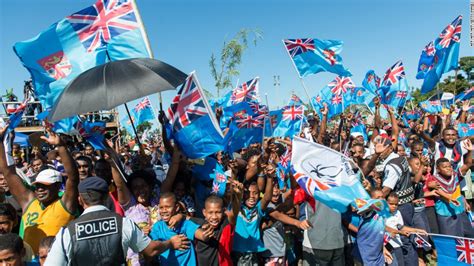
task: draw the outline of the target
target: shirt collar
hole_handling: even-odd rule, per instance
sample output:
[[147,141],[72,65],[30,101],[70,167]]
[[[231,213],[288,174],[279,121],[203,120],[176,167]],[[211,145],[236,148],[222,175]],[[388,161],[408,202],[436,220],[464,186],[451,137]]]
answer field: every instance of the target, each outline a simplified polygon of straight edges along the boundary
[[82,215],[92,212],[96,211],[100,211],[104,210],[111,211],[108,208],[102,205],[95,205],[90,207],[89,207],[85,209],[83,213],[80,215]]

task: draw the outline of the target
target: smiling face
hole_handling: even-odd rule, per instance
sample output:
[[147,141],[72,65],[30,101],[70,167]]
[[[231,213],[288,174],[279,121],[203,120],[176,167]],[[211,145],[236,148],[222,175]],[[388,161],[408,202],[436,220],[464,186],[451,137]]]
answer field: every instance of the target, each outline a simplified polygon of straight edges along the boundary
[[177,210],[177,206],[176,201],[173,197],[161,197],[159,203],[159,213],[163,221],[167,223],[169,222],[171,217],[176,214]]
[[258,201],[259,197],[259,192],[257,184],[254,183],[249,186],[248,190],[246,190],[244,194],[245,204],[248,208],[252,208],[255,207]]
[[224,209],[221,203],[215,202],[206,202],[205,204],[205,208],[203,209],[203,213],[204,217],[208,224],[212,226],[213,228],[217,228],[223,219],[224,215]]
[[445,129],[443,132],[442,137],[445,143],[445,144],[450,145],[454,145],[458,137],[457,134],[456,130],[452,129]]
[[37,183],[36,185],[35,183],[35,188],[34,193],[36,198],[45,206],[49,205],[51,203],[58,198],[58,194],[60,185],[60,183],[56,183],[48,185],[39,183]]

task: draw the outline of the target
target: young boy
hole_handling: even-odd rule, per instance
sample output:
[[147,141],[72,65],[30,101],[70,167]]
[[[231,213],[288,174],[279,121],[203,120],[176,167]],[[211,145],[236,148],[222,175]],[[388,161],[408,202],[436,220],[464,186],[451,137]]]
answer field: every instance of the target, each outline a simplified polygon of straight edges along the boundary
[[213,195],[209,196],[205,201],[203,210],[203,214],[205,219],[191,218],[192,220],[201,225],[209,225],[213,231],[213,237],[206,242],[199,240],[196,241],[196,249],[198,265],[220,266],[231,266],[232,262],[231,257],[232,243],[235,230],[236,218],[240,209],[240,204],[242,197],[242,191],[243,187],[241,183],[232,180],[226,185],[230,186],[231,198],[231,211],[225,211],[223,198]]
[[[0,203],[0,235],[11,233],[13,228],[17,225],[18,221],[16,214],[16,211],[13,206],[8,203]],[[25,255],[22,260],[29,262],[33,260],[35,256],[33,251],[30,245],[25,242],[24,243]]]
[[266,175],[266,179],[265,192],[263,198],[259,200],[260,191],[256,182],[251,182],[246,189],[243,200],[244,204],[241,208],[240,212],[237,218],[235,234],[233,244],[232,258],[234,265],[239,265],[243,264],[248,265],[258,265],[257,253],[266,250],[261,239],[260,224],[262,219],[265,214],[264,212],[272,198],[273,180],[276,176],[275,166],[268,164],[265,169]]
[[446,158],[439,158],[436,162],[437,173],[432,178],[432,180],[427,180],[426,182],[436,181],[436,187],[431,189],[435,191],[438,196],[435,201],[435,210],[437,217],[440,234],[452,235],[461,237],[466,236],[471,236],[472,229],[465,225],[468,219],[465,210],[465,200],[460,191],[460,183],[462,176],[464,176],[472,163],[471,153],[472,149],[472,145],[470,142],[466,147],[469,151],[465,161],[458,171],[454,171],[451,162]]
[[22,240],[19,236],[13,233],[8,233],[0,235],[0,261],[1,265],[17,266],[28,265],[39,265],[36,263],[28,262],[24,262],[22,258],[24,258],[25,254],[24,242]]
[[388,195],[387,202],[392,216],[388,218],[385,223],[386,227],[386,231],[391,234],[392,238],[389,242],[392,249],[391,252],[393,258],[397,261],[398,265],[405,265],[400,234],[404,235],[408,237],[412,233],[416,233],[426,235],[426,231],[422,229],[412,228],[404,225],[401,213],[398,210],[399,198],[396,193],[393,192]]
[[[150,237],[155,240],[165,241],[176,235],[183,234],[192,242],[195,238],[204,241],[208,241],[213,234],[213,229],[210,225],[199,229],[199,225],[189,220],[185,220],[178,223],[174,228],[170,228],[169,224],[171,217],[177,213],[178,209],[178,203],[174,194],[170,192],[166,192],[161,195],[159,203],[159,212],[162,219],[154,224],[150,233]],[[196,265],[196,258],[193,243],[190,241],[190,248],[184,251],[178,250],[168,250],[160,254],[160,260],[162,265]]]

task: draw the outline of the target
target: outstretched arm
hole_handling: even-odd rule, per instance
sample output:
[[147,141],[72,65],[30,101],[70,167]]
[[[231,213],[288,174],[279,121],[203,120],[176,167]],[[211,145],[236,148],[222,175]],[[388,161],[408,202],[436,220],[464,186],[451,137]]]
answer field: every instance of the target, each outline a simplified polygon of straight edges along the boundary
[[78,192],[79,176],[76,163],[75,162],[68,150],[66,144],[61,137],[51,130],[51,128],[47,127],[46,130],[48,134],[48,137],[42,136],[41,138],[49,144],[57,146],[59,155],[61,158],[66,173],[68,177],[66,181],[64,194],[61,200],[64,204],[65,208],[71,213],[75,213],[77,209],[78,205]]
[[266,180],[265,191],[264,195],[260,202],[261,208],[262,211],[266,209],[271,200],[273,191],[273,178],[276,177],[276,171],[275,166],[271,165],[273,164],[268,164],[266,168],[265,169]]
[[[0,170],[3,174],[7,182],[11,192],[14,197],[18,202],[22,208],[23,212],[24,212],[26,208],[30,201],[34,199],[34,193],[26,188],[21,179],[17,174],[16,170],[14,165],[10,166],[7,165],[7,162],[4,143],[0,145]],[[7,132],[7,127],[0,129],[0,139],[5,140]],[[7,145],[11,145],[11,143],[6,143]],[[7,138],[8,141],[12,138]]]
[[172,187],[179,169],[180,159],[181,153],[178,148],[176,144],[173,148],[172,159],[172,163],[169,169],[165,180],[164,180],[160,189],[161,193],[170,192],[172,189]]
[[327,120],[328,108],[326,103],[324,103],[324,107],[323,111],[321,111],[323,117],[322,118],[321,126],[319,132],[317,139],[317,142],[321,144],[323,143],[323,140],[326,133],[327,125]]

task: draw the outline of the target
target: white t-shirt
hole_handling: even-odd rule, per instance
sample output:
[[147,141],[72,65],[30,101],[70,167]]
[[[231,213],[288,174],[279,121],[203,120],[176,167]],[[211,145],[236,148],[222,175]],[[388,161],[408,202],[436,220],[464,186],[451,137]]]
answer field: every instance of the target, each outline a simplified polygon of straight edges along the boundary
[[[400,211],[397,210],[394,215],[386,219],[385,225],[393,229],[398,230],[398,225],[404,225],[402,216],[401,215]],[[399,234],[396,234],[394,238],[390,239],[389,243],[393,248],[397,248],[401,247],[401,239]]]

